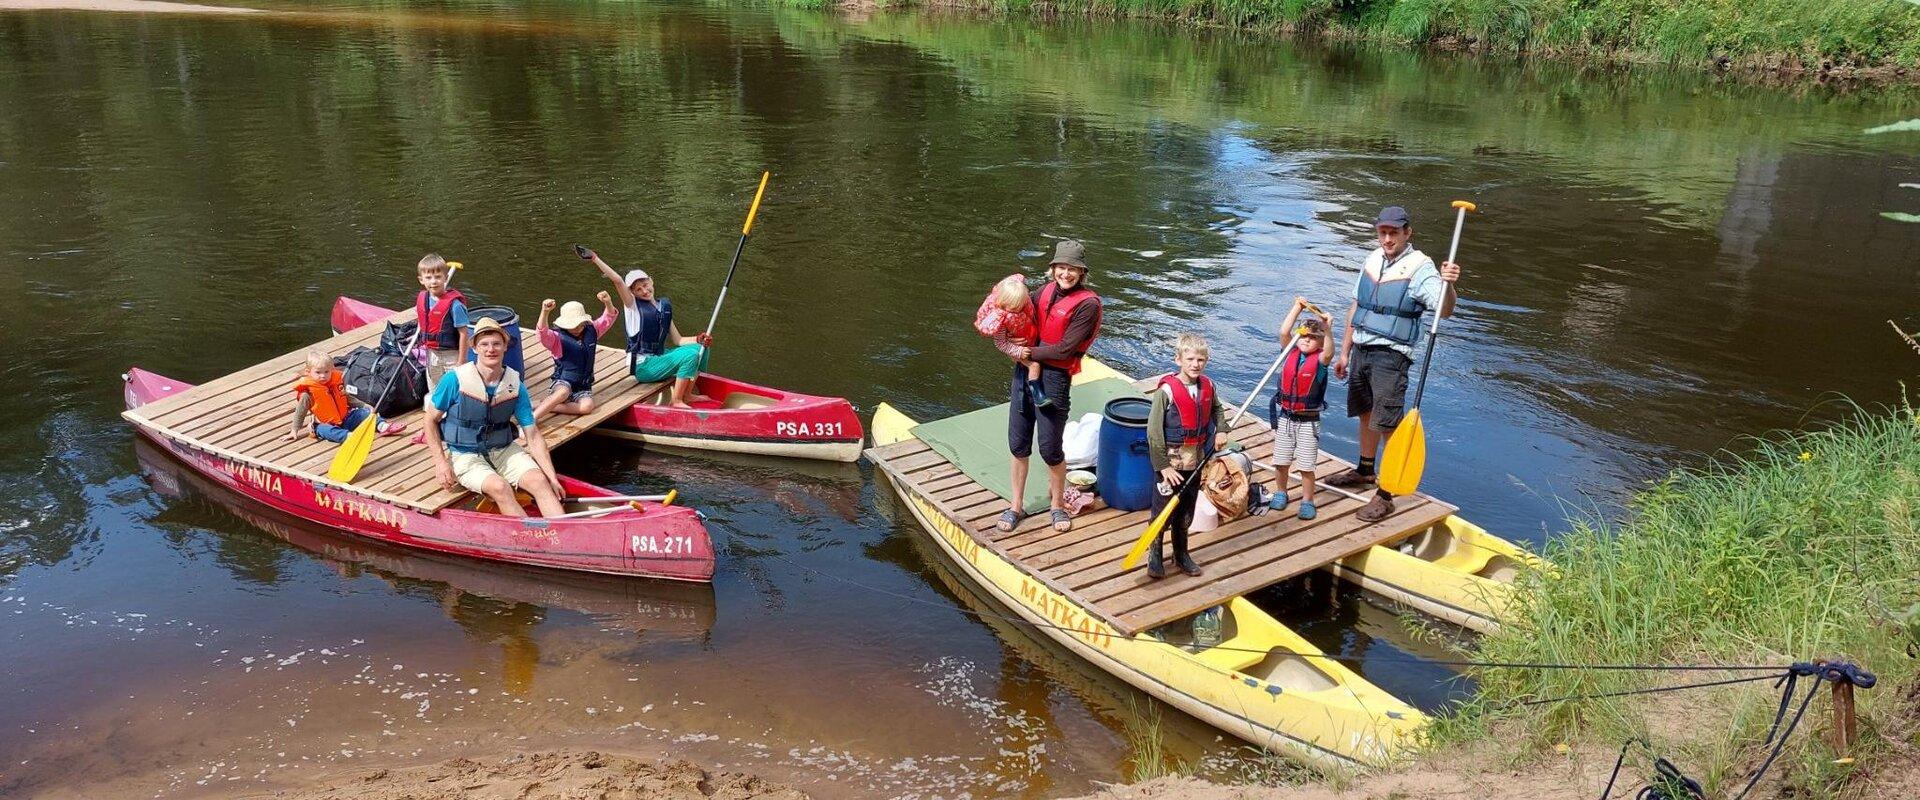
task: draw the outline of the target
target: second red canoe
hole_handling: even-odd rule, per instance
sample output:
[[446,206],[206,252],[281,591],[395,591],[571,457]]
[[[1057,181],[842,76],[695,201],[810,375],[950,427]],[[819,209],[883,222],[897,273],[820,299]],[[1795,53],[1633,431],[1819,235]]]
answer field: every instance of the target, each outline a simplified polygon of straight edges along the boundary
[[[844,398],[814,396],[775,389],[703,373],[696,380],[696,393],[709,399],[696,402],[691,410],[668,406],[666,392],[657,393],[652,400],[638,404],[600,426],[599,432],[661,446],[846,462],[858,460],[865,433],[852,405]],[[397,311],[343,296],[337,299],[330,316],[336,334],[389,319]]]

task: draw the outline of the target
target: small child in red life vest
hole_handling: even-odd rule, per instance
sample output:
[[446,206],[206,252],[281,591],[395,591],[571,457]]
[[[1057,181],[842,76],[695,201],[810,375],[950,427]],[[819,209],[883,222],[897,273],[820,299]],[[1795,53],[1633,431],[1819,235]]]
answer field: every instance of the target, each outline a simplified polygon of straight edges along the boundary
[[[293,387],[296,397],[293,426],[287,437],[290,441],[309,436],[341,444],[373,412],[371,408],[346,394],[343,375],[325,354],[311,349]],[[405,431],[405,425],[376,417],[376,431],[383,436],[399,435]]]
[[[1035,309],[1023,276],[1014,273],[1001,280],[983,301],[976,315],[975,327],[980,333],[993,339],[995,346],[1010,357],[1016,357],[1018,348],[1034,346],[1037,342],[1037,325]],[[1040,381],[1041,365],[1034,361],[1020,361],[1027,369],[1026,391],[1036,407],[1047,407],[1053,403],[1042,390]]]
[[423,290],[416,297],[416,315],[419,340],[424,349],[423,365],[429,387],[437,386],[441,377],[464,361],[471,345],[470,322],[463,294],[449,287],[450,263],[437,253],[430,253],[420,259],[417,265],[417,275]]
[[1294,348],[1283,360],[1275,393],[1268,409],[1274,433],[1272,465],[1276,473],[1276,489],[1268,508],[1279,510],[1286,508],[1290,501],[1288,491],[1292,468],[1299,464],[1302,490],[1298,519],[1309,520],[1316,516],[1315,495],[1315,469],[1319,455],[1320,416],[1326,405],[1324,398],[1329,371],[1325,348],[1330,319],[1323,314],[1300,318],[1308,303],[1304,297],[1297,297],[1282,324],[1282,344],[1295,343]]
[[1156,492],[1149,518],[1157,518],[1178,490],[1179,503],[1164,529],[1156,537],[1149,552],[1148,576],[1160,579],[1165,573],[1161,552],[1162,539],[1171,534],[1174,564],[1190,577],[1203,574],[1188,552],[1188,533],[1200,490],[1200,481],[1190,479],[1226,441],[1225,433],[1219,430],[1223,408],[1212,381],[1203,373],[1209,358],[1209,344],[1198,335],[1183,332],[1176,341],[1177,371],[1161,377],[1153,393],[1147,429],[1149,463],[1161,479],[1161,490]]

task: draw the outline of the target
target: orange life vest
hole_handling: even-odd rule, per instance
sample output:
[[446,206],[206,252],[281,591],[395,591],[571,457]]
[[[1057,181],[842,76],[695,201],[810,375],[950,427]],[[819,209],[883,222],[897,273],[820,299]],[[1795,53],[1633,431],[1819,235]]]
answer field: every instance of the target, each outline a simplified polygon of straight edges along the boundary
[[304,394],[311,396],[311,413],[320,422],[337,426],[343,423],[350,407],[344,388],[344,377],[338,369],[331,370],[325,381],[316,381],[304,375],[296,381],[294,388],[297,397]]

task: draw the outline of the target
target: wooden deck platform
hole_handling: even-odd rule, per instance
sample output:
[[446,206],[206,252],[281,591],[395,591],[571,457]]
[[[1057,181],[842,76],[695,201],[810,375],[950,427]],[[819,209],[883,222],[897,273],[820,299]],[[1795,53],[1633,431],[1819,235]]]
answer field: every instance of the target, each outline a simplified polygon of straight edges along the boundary
[[[202,384],[190,390],[124,413],[127,420],[208,452],[320,484],[433,513],[470,496],[464,489],[444,490],[434,477],[432,456],[426,446],[410,442],[424,424],[424,412],[416,410],[397,417],[409,427],[405,435],[376,438],[369,458],[350,486],[325,477],[338,445],[310,438],[288,440],[293,411],[292,384],[309,348],[303,348]],[[596,361],[595,395],[598,405],[593,413],[581,416],[554,415],[542,420],[539,427],[550,447],[558,446],[666,387],[664,383],[640,384],[627,373],[627,355],[620,350],[601,346]],[[529,328],[524,328],[522,342],[526,384],[536,402],[546,394],[554,361]],[[375,322],[310,346],[332,356],[341,356],[359,346],[376,346],[385,324]],[[410,320],[415,312],[409,309],[390,318],[394,322]]]
[[[927,501],[984,546],[1130,635],[1178,620],[1238,596],[1318,568],[1346,556],[1426,528],[1457,512],[1457,508],[1423,494],[1395,498],[1396,512],[1378,523],[1363,523],[1354,515],[1365,503],[1321,486],[1316,494],[1318,514],[1314,520],[1298,520],[1295,505],[1285,511],[1246,517],[1192,536],[1189,549],[1205,574],[1191,578],[1175,569],[1164,579],[1148,578],[1144,564],[1123,571],[1122,559],[1150,520],[1148,511],[1122,512],[1105,507],[1076,518],[1071,532],[1054,532],[1043,513],[1027,518],[1014,532],[1002,533],[994,526],[1007,501],[969,477],[937,451],[916,439],[868,449],[865,456],[910,493]],[[1269,426],[1250,412],[1231,433],[1262,468],[1254,476],[1272,489],[1274,474],[1267,466],[1273,445]],[[1350,468],[1351,464],[1322,452],[1315,472],[1323,477]],[[1297,503],[1300,491],[1296,481],[1292,494]]]

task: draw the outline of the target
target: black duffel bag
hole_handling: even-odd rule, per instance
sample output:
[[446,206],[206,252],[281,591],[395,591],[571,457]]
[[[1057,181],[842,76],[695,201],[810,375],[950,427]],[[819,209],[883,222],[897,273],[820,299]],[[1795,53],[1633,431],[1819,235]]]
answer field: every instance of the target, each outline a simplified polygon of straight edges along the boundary
[[381,352],[393,355],[407,355],[413,349],[413,345],[418,344],[414,340],[418,327],[417,320],[401,323],[387,323],[386,328],[381,337],[379,348]]
[[421,408],[428,390],[424,370],[416,360],[409,356],[385,353],[362,345],[336,361],[343,374],[345,392],[355,399],[373,406],[379,415],[390,418],[405,412]]

